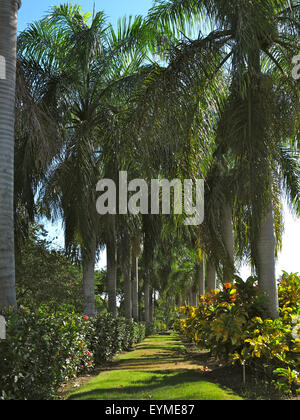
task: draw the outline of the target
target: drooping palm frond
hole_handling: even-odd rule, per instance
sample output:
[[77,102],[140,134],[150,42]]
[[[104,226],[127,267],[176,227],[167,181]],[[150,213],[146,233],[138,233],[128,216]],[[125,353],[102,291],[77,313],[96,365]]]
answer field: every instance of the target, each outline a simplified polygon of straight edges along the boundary
[[[163,33],[168,37],[168,34],[173,33],[178,34],[183,33],[185,34],[195,29],[199,23],[204,21],[208,18],[205,12],[205,1],[201,0],[156,0],[153,6],[150,10],[146,19],[146,24],[150,30],[148,37],[152,33],[151,29],[154,28]],[[200,33],[204,33],[208,22],[206,21],[203,27],[197,28]]]
[[279,152],[278,161],[280,165],[280,169],[281,181],[283,185],[282,189],[285,194],[288,201],[291,207],[299,218],[300,214],[300,177],[299,158],[299,154],[292,151],[289,147],[280,144]]

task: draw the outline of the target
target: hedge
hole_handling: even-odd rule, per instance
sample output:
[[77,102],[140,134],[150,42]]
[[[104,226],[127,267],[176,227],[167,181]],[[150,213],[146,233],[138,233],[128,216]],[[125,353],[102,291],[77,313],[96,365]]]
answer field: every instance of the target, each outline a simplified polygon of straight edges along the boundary
[[63,313],[49,314],[40,310],[33,312],[27,309],[22,308],[15,312],[11,311],[5,314],[7,325],[7,340],[0,340],[0,400],[45,400],[54,399],[60,386],[70,379],[92,370],[96,367],[112,359],[117,352],[130,350],[137,343],[143,340],[145,336],[145,325],[120,318],[115,319],[110,316],[101,316],[92,319],[73,313]]

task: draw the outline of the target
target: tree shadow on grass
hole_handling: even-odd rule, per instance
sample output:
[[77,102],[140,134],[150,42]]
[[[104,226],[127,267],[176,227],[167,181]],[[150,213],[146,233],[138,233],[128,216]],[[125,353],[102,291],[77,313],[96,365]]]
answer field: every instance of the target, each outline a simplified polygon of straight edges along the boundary
[[173,347],[169,346],[167,347],[160,344],[161,345],[156,345],[153,344],[149,345],[140,345],[133,351],[148,350],[153,350],[164,351],[164,352],[168,351],[172,351],[177,349],[178,351],[178,347],[177,345],[171,346]]
[[123,361],[119,361],[116,365],[112,364],[109,368],[113,371],[124,370],[143,370],[148,372],[155,367],[157,369],[161,369],[169,367],[169,371],[176,369],[177,364],[181,363],[181,359],[175,359],[168,357],[163,357],[159,358],[157,357],[142,359],[127,359]]
[[[186,370],[175,373],[168,370],[153,370],[146,373],[152,376],[145,380],[135,380],[132,377],[132,384],[122,387],[121,385],[117,387],[98,388],[72,395],[68,400],[76,400],[80,399],[89,400],[147,400],[155,399],[162,400],[168,400],[168,395],[164,394],[163,399],[155,395],[156,391],[160,389],[166,389],[166,393],[170,393],[170,400],[195,400],[197,393],[196,388],[191,385],[195,384],[199,384],[199,397],[202,394],[206,399],[219,399],[222,394],[222,388],[229,396],[234,395],[231,390],[219,387],[214,383],[204,378],[200,371],[194,370]],[[140,372],[136,371],[137,379],[139,374],[145,374],[144,370]],[[214,389],[218,397],[214,398]],[[173,394],[176,387],[178,392]],[[210,396],[209,390],[213,391]],[[98,386],[95,383],[95,388]],[[180,395],[177,394],[180,390]]]

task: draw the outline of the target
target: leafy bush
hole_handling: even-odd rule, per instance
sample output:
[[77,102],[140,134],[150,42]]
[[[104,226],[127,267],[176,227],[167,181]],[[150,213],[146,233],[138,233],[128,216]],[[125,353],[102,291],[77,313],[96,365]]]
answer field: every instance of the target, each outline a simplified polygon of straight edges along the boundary
[[122,351],[130,351],[134,345],[142,341],[145,337],[145,328],[144,324],[120,318],[114,318],[110,315],[106,315],[98,318],[95,321],[95,332],[91,341],[91,348],[93,352],[96,364],[101,364],[110,360],[111,360],[116,353]]
[[145,326],[145,334],[147,337],[152,335],[156,333],[158,329],[157,328],[153,323],[146,323]]
[[53,398],[61,383],[93,367],[93,357],[89,351],[87,337],[89,328],[83,318],[74,314],[64,314],[48,315],[41,312],[34,313],[21,308],[17,313],[6,314],[7,326],[7,339],[0,342],[1,359],[0,364],[0,396],[15,399],[44,399]]
[[47,234],[41,226],[32,226],[30,230],[28,238],[24,240],[16,255],[17,260],[16,269],[16,288],[18,305],[35,309],[43,306],[49,308],[48,310],[53,312],[60,311],[70,312],[77,311],[82,311],[82,290],[83,286],[81,269],[77,265],[73,264],[63,251],[53,250],[53,244],[45,239]]
[[146,336],[146,325],[144,323],[140,322],[138,323],[137,324],[135,330],[135,341],[138,343],[142,341]]
[[94,354],[95,362],[98,365],[111,359],[117,352],[121,350],[121,339],[117,325],[118,321],[109,315],[97,318],[94,322],[95,331],[91,341],[91,348]]
[[0,399],[31,400],[45,400],[54,398],[60,385],[82,373],[92,370],[94,366],[109,360],[119,351],[128,350],[136,343],[144,338],[144,326],[133,322],[120,319],[115,319],[109,316],[90,319],[86,316],[80,316],[74,313],[70,314],[66,313],[49,314],[40,310],[36,312],[31,312],[27,309],[21,309],[17,312],[10,312],[5,314],[7,325],[7,339],[0,341]]
[[295,392],[300,382],[300,357],[299,323],[300,317],[300,276],[284,273],[279,286],[280,317],[276,320],[263,319],[265,304],[265,298],[259,292],[256,279],[252,277],[245,283],[237,276],[234,283],[225,284],[223,289],[201,297],[199,304],[196,308],[192,307],[183,307],[178,310],[185,314],[185,319],[177,319],[175,326],[176,330],[201,348],[210,349],[213,355],[220,359],[244,363],[255,372],[265,376],[286,392]]
[[135,322],[130,320],[126,320],[124,319],[122,323],[121,330],[123,332],[122,349],[124,351],[130,351],[134,345],[141,341],[145,336],[146,332],[146,328],[144,324]]

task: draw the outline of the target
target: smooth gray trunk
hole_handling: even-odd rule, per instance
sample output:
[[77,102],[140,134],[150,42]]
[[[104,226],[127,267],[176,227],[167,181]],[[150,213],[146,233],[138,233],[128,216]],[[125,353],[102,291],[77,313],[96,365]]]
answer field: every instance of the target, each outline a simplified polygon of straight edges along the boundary
[[223,272],[223,279],[224,283],[230,283],[233,281],[234,269],[234,249],[235,245],[234,242],[234,235],[233,216],[232,207],[228,204],[224,206],[223,213],[223,220],[222,233],[223,239],[227,254],[228,262],[224,265]]
[[145,321],[148,325],[150,322],[150,280],[148,272],[145,277],[144,292],[144,297],[145,315]]
[[15,104],[16,66],[17,15],[18,9],[20,6],[20,2],[15,0],[0,0],[0,48],[1,64],[0,95],[0,309],[11,307],[17,308],[15,284],[15,266],[14,243],[14,138]]
[[276,242],[274,224],[274,219],[273,206],[271,203],[270,210],[262,222],[257,246],[258,254],[258,265],[257,269],[259,281],[260,290],[264,292],[267,298],[267,315],[274,319],[278,318],[279,314],[278,291],[275,270],[275,256]]
[[205,294],[205,276],[204,263],[204,259],[197,264],[197,268],[196,269],[198,278],[199,294],[202,296],[206,295]]
[[189,305],[193,306],[193,307],[197,306],[197,293],[196,289],[194,285],[191,285],[189,288]]
[[116,318],[117,316],[117,256],[116,235],[115,222],[115,218],[116,217],[112,216],[111,223],[110,237],[107,243],[107,278],[108,286],[107,284],[108,290],[108,310],[111,315]]
[[176,305],[177,307],[181,307],[184,306],[184,301],[181,294],[178,294],[176,297]]
[[132,274],[133,278],[132,289],[132,308],[133,318],[137,323],[139,320],[139,258],[138,258],[133,255],[132,260]]
[[85,251],[83,259],[83,278],[84,300],[84,314],[93,317],[96,315],[95,312],[95,270],[96,248],[96,239],[92,237],[89,249]]
[[124,255],[125,255],[124,268],[124,294],[125,314],[125,318],[128,319],[132,319],[132,295],[131,262],[131,249],[129,240],[126,238],[124,246],[125,246],[125,250]]
[[210,294],[211,291],[216,289],[216,269],[214,265],[211,261],[208,261],[207,264],[207,277],[206,275],[207,283],[207,290]]
[[149,319],[151,324],[153,323],[154,319],[154,305],[153,292],[150,288],[149,305]]

